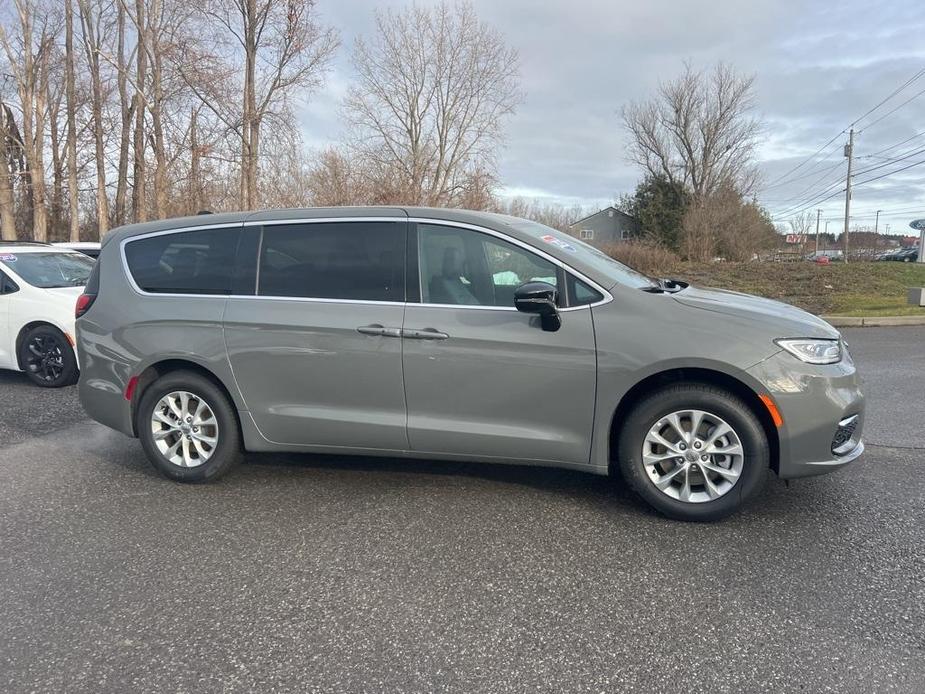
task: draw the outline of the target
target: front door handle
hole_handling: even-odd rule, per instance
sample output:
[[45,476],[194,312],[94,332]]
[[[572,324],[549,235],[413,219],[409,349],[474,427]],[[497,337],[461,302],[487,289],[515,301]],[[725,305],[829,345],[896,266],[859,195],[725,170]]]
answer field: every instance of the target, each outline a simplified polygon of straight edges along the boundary
[[405,329],[401,331],[401,336],[413,339],[432,340],[444,340],[449,338],[448,334],[432,328],[426,328],[421,330],[411,329]]
[[357,332],[366,335],[390,337],[402,337],[402,331],[398,328],[391,328],[385,327],[380,324],[370,324],[372,325],[362,326],[356,328]]

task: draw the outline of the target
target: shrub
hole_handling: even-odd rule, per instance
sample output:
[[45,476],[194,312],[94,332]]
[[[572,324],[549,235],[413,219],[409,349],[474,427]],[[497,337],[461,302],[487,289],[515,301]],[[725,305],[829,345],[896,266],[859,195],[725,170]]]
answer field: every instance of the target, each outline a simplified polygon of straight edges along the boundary
[[611,257],[645,274],[661,277],[666,277],[677,273],[680,263],[680,259],[675,253],[663,246],[642,241],[628,241],[621,243],[609,245],[601,249]]

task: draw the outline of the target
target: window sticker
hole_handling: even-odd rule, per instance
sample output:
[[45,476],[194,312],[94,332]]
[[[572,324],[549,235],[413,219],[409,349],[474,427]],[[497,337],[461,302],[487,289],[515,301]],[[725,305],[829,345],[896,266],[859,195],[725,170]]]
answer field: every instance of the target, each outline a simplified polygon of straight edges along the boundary
[[14,254],[0,254],[0,261],[16,262],[17,258]]
[[563,240],[559,239],[552,235],[547,234],[547,235],[542,236],[542,240],[546,243],[553,245],[563,250],[570,252],[575,252],[577,251],[576,247]]

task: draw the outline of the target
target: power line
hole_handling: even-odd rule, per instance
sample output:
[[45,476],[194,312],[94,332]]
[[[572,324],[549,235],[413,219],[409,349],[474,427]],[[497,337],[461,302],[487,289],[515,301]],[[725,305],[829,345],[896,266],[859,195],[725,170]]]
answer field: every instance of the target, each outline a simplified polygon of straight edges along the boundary
[[[852,123],[853,126],[875,111],[896,95],[925,74],[925,68],[923,68],[885,98]],[[873,123],[871,123],[866,127],[870,127]]]
[[[795,182],[812,176],[819,172],[818,165],[802,175],[784,182],[771,186],[764,187],[765,191]],[[833,165],[825,170],[823,173],[824,174],[843,164],[843,161],[840,160]],[[824,164],[826,160],[822,160],[819,164]]]
[[925,88],[908,99],[889,111],[867,125],[864,129],[865,130],[880,122],[884,119],[912,101],[925,94]]
[[[819,154],[828,148],[838,138],[847,132],[847,127],[838,133],[812,154],[794,167],[775,179],[762,189],[767,190],[789,181],[785,181],[788,177],[816,158]],[[891,99],[919,79],[925,74],[925,68],[922,68],[870,109],[851,123],[851,127],[873,113]],[[881,121],[919,96],[925,93],[925,89],[867,125],[866,129]]]
[[890,172],[885,173],[869,179],[855,183],[855,185],[861,185],[881,179],[886,177],[906,170],[920,165],[925,164],[925,160],[921,160]]
[[820,153],[829,147],[835,140],[847,131],[844,129],[833,137],[815,152],[796,166],[791,169],[787,172],[770,183],[767,187],[771,187],[798,170],[811,160],[813,159]]
[[[828,169],[808,186],[798,193],[788,198],[781,199],[776,202],[778,205],[786,203],[790,203],[796,200],[799,200],[817,186],[822,180],[827,178],[831,171],[844,165],[844,161],[840,161]],[[840,182],[841,178],[839,175],[838,181]]]
[[920,154],[925,153],[925,148],[907,153],[905,156],[893,158],[888,161],[856,172],[855,175],[859,175],[885,167],[898,162],[906,160]]
[[906,139],[887,147],[877,151],[871,154],[866,156],[872,157],[883,153],[900,146],[908,142],[924,135],[925,135],[925,131],[922,131]]

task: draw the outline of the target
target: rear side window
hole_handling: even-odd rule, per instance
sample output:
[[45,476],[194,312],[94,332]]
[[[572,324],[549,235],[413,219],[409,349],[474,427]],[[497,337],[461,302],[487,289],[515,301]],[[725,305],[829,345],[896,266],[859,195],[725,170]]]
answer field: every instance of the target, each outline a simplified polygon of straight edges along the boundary
[[404,301],[405,232],[406,222],[324,222],[265,226],[259,259],[258,282],[258,296],[272,296],[372,301]]
[[241,227],[229,227],[165,234],[126,242],[125,254],[129,270],[136,284],[144,291],[154,293],[203,294],[230,294],[234,267],[235,255]]

